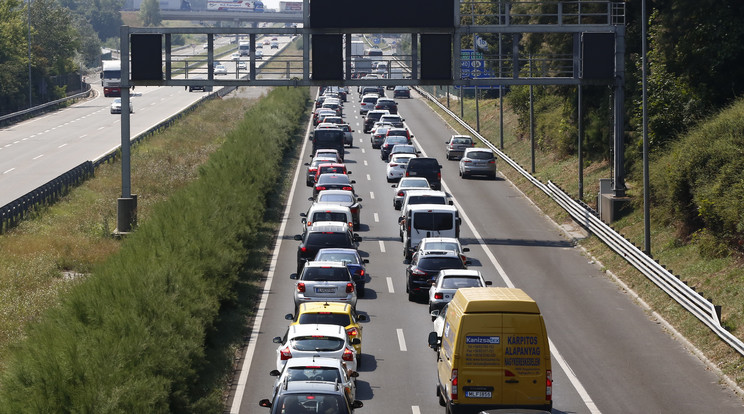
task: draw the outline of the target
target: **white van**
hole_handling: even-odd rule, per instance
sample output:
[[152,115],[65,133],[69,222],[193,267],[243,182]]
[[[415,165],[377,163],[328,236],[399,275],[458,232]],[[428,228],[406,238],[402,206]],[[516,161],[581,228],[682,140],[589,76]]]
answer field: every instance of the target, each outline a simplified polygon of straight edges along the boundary
[[427,204],[409,205],[404,214],[399,221],[401,225],[403,236],[403,253],[406,260],[410,260],[419,243],[423,238],[430,237],[450,237],[459,238],[459,232],[461,220],[457,208],[451,205]]
[[403,241],[404,226],[402,223],[409,205],[426,204],[450,205],[454,204],[445,192],[436,190],[408,190],[401,203],[400,214],[398,221],[400,227],[399,232],[400,241]]

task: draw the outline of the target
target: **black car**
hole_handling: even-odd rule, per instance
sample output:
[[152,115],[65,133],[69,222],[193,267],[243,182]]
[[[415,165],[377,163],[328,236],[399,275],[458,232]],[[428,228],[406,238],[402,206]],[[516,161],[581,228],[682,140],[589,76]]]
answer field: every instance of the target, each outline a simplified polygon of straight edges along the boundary
[[393,98],[410,98],[410,87],[406,86],[396,86],[393,91]]
[[408,140],[405,136],[393,135],[388,135],[383,143],[380,147],[381,155],[382,160],[387,162],[389,157],[390,152],[391,152],[394,145],[401,144],[409,144]]
[[393,100],[384,98],[379,98],[375,106],[375,110],[388,110],[390,114],[398,114],[398,107],[397,103]]
[[429,181],[430,185],[433,190],[441,190],[441,166],[436,158],[428,157],[418,157],[410,160],[406,168],[405,177],[424,177]]
[[346,248],[357,249],[357,244],[362,240],[359,235],[352,233],[347,224],[340,223],[320,222],[309,228],[303,235],[295,235],[294,239],[300,241],[297,252],[297,273],[299,276],[307,261],[313,260],[319,250],[323,248]]
[[409,300],[413,301],[418,297],[428,295],[429,289],[441,269],[466,269],[466,265],[457,253],[450,251],[423,251],[415,253],[406,269],[406,290]]
[[356,182],[350,179],[348,175],[341,173],[326,173],[319,175],[313,189],[313,197],[316,198],[319,192],[325,190],[341,190],[354,191],[353,186]]
[[372,110],[367,112],[364,122],[363,132],[368,133],[372,128],[377,121],[379,121],[382,116],[389,114],[388,111],[382,110]]
[[316,129],[313,133],[312,138],[312,145],[313,143],[312,151],[313,155],[319,149],[333,149],[337,150],[342,162],[344,161],[345,138],[344,131],[338,128],[324,128],[320,129]]

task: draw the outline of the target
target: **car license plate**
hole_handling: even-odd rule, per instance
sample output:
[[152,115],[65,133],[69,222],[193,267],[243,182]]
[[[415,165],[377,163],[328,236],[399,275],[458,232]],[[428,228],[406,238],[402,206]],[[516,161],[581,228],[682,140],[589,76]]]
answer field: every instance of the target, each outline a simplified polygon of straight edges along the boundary
[[492,398],[492,392],[488,391],[468,391],[465,393],[467,398]]
[[316,293],[335,293],[336,289],[337,288],[331,287],[316,287],[315,290]]

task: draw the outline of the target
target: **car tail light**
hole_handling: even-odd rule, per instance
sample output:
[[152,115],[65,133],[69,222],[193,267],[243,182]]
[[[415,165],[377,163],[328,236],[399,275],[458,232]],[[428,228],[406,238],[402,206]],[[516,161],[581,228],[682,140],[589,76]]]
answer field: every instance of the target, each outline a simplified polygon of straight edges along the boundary
[[350,186],[344,186],[343,188],[342,186],[342,190],[351,191],[352,191],[353,188]]
[[304,293],[306,291],[306,287],[305,284],[300,282],[300,283],[297,284],[297,288],[298,292]]
[[357,213],[358,209],[359,208],[350,208],[350,212],[353,214]]
[[286,347],[280,351],[280,359],[283,361],[293,358],[292,357],[290,350],[288,345],[287,347]]
[[423,276],[427,274],[426,272],[418,268],[416,268],[414,267],[411,271],[412,274],[415,275],[419,276]]
[[364,276],[365,272],[365,270],[363,269],[361,269],[357,271],[356,274],[361,275],[359,276]]
[[321,191],[328,189],[324,186],[316,186],[316,190]]
[[349,222],[347,223],[350,228],[353,228],[353,222]]
[[308,227],[312,226],[312,221],[307,221],[306,224],[307,228]]
[[355,327],[353,327],[346,330],[347,334],[351,337],[355,337],[360,334],[359,333],[358,329]]
[[348,348],[347,347],[344,351],[342,358],[342,360],[347,361],[353,361],[354,357],[354,351],[353,351]]
[[458,371],[457,369],[453,369],[451,373],[451,392],[450,399],[454,401],[458,399]]
[[406,194],[402,191],[399,191],[397,194],[398,197],[402,197]]
[[410,174],[407,170],[406,173],[406,177],[410,176]]
[[546,374],[546,400],[548,401],[552,401],[552,371],[547,369]]
[[493,159],[491,160],[489,160],[488,163],[491,164],[495,164],[495,160]]
[[434,298],[437,299],[443,299],[443,294],[439,292],[437,292],[436,294],[435,292]]
[[354,287],[353,283],[349,282],[346,286],[346,293],[353,293],[354,291]]
[[465,163],[471,163],[472,161],[468,159],[463,159],[462,162]]
[[396,163],[390,163],[389,166],[391,167],[395,167],[399,165]]
[[300,248],[300,251],[304,253],[305,252],[307,251],[307,248],[304,246]]
[[441,180],[441,172],[439,172],[438,171],[437,176],[438,181]]
[[462,261],[464,262],[462,263],[465,263],[467,259],[467,257],[466,256],[461,254],[460,256]]

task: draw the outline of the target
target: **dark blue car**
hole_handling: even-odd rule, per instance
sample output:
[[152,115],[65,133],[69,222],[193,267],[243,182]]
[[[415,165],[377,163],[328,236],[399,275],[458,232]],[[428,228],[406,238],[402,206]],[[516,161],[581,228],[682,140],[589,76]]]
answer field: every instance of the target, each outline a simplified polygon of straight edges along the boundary
[[370,262],[368,259],[362,259],[357,250],[348,248],[322,248],[317,253],[314,259],[316,261],[328,261],[343,262],[347,267],[352,276],[359,297],[364,297],[366,280],[368,276],[366,271],[365,264]]

